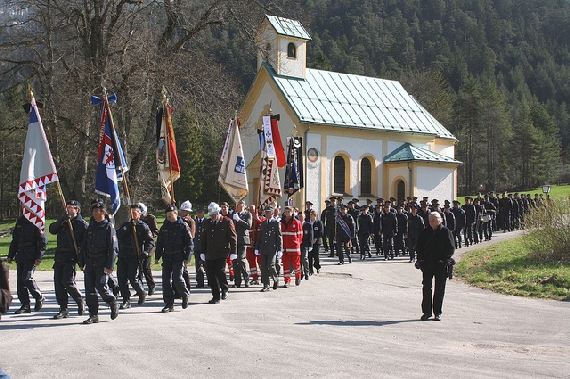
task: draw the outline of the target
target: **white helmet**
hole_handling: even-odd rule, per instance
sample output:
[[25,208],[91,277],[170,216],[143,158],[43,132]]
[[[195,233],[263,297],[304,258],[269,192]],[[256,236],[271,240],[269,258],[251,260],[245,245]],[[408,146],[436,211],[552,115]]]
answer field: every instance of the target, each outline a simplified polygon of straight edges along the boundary
[[146,215],[147,213],[147,206],[143,203],[138,203],[139,208],[141,209],[141,213],[142,215]]
[[208,214],[211,215],[219,213],[221,209],[219,205],[217,203],[213,202],[211,202],[208,206]]
[[192,204],[187,200],[182,203],[179,209],[182,210],[190,212],[192,212]]

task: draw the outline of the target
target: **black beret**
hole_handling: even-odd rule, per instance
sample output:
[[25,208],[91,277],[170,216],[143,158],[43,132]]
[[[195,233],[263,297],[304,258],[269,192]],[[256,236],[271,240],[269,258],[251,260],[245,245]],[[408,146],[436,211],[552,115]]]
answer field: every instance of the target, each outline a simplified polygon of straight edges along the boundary
[[91,206],[91,210],[96,209],[106,210],[106,206],[105,203],[101,202],[92,202]]

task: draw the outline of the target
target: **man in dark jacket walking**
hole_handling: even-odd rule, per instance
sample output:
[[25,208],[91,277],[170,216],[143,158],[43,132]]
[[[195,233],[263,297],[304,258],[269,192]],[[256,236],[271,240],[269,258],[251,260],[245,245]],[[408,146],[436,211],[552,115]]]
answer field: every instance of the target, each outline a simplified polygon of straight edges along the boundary
[[[417,253],[417,267],[421,269],[423,274],[423,289],[422,312],[421,320],[426,321],[431,317],[433,308],[434,321],[440,321],[447,277],[447,267],[448,263],[455,251],[455,245],[453,236],[451,231],[442,225],[442,216],[437,212],[431,212],[429,220],[429,227],[425,228],[419,235],[416,249]],[[432,297],[432,281],[435,276],[435,290]]]
[[221,209],[219,205],[215,203],[210,203],[208,207],[208,212],[210,219],[205,222],[202,240],[202,245],[203,257],[206,262],[206,272],[208,281],[210,285],[213,297],[208,303],[217,305],[220,301],[220,293],[222,301],[227,298],[228,288],[228,283],[225,271],[226,267],[226,261],[230,255],[237,256],[237,237],[234,222],[220,213]]

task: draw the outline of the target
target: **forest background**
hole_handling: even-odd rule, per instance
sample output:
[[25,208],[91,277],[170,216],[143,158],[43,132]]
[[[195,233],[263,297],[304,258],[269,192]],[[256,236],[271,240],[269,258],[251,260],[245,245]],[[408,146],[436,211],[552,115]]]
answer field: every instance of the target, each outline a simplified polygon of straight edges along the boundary
[[[396,80],[458,138],[456,157],[459,161],[459,194],[532,188],[548,183],[570,182],[570,172],[566,159],[570,141],[570,5],[568,1],[526,0],[426,0],[140,0],[0,0],[0,219],[18,215],[17,189],[28,118],[21,105],[29,101],[28,83],[44,105],[41,114],[65,197],[84,201],[93,197],[98,138],[99,108],[90,106],[90,95],[102,96],[102,87],[118,95],[118,103],[112,106],[115,123],[130,165],[128,177],[132,200],[162,208],[155,158],[155,112],[162,99],[161,90],[166,87],[174,110],[173,121],[182,171],[181,179],[175,182],[175,198],[199,204],[228,199],[217,183],[219,158],[227,125],[236,105],[241,106],[256,73],[255,35],[266,13],[299,20],[309,32],[307,66],[315,68]],[[49,185],[48,214],[60,214],[61,203]]]

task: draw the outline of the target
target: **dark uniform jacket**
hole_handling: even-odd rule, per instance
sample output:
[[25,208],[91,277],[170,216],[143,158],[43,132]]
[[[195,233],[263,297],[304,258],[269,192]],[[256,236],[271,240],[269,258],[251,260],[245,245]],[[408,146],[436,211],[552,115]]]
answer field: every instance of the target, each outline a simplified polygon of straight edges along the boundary
[[445,267],[447,263],[448,259],[452,257],[455,251],[455,245],[454,238],[450,230],[440,224],[437,229],[433,230],[431,226],[427,227],[420,233],[416,246],[417,261],[418,261],[422,270],[433,270]]
[[374,228],[372,216],[369,214],[364,214],[360,213],[357,219],[357,224],[358,236],[359,236],[363,237],[368,236],[374,232]]
[[324,226],[325,230],[328,234],[332,234],[334,232],[336,223],[335,221],[335,217],[337,210],[337,206],[330,205],[325,208],[325,215]]
[[109,219],[106,218],[102,221],[97,223],[94,219],[89,225],[87,231],[87,235],[81,248],[78,262],[81,267],[87,264],[103,267],[114,270],[114,264],[118,248],[115,229]]
[[414,239],[419,237],[419,235],[424,228],[424,220],[417,212],[415,216],[410,213],[408,216],[407,224],[408,226],[407,232],[408,234],[408,238],[410,238]]
[[312,222],[313,234],[313,238],[318,240],[317,241],[316,243],[318,244],[320,243],[319,239],[322,238],[324,232],[323,227],[323,225],[321,221],[317,219],[316,218],[314,222]]
[[404,213],[397,213],[396,215],[398,228],[398,232],[400,235],[404,235],[408,233],[407,228],[408,222],[407,224],[408,216],[408,215]]
[[307,248],[311,249],[313,245],[314,235],[312,226],[310,222],[303,222],[302,227],[303,236],[302,239],[301,248]]
[[477,212],[474,204],[466,204],[462,206],[462,207],[465,213],[466,225],[473,224],[476,220],[476,216]]
[[41,261],[46,250],[47,240],[46,234],[41,232],[36,226],[22,215],[17,219],[15,227],[13,231],[12,238],[9,249],[8,258],[12,260],[15,258],[16,263],[36,260]]
[[336,221],[336,240],[340,242],[348,242],[352,239],[355,234],[355,225],[354,220],[351,215],[347,213],[348,214],[342,215],[341,213],[340,217],[348,227],[349,233],[341,226],[340,221]]
[[383,212],[380,216],[380,220],[382,235],[389,237],[393,237],[395,233],[398,233],[398,222],[395,214],[391,212],[385,213]]
[[202,238],[202,250],[206,257],[206,260],[213,260],[221,258],[226,258],[231,254],[237,254],[237,239],[236,230],[233,221],[226,217],[222,217],[216,222],[209,218],[205,223]]
[[140,220],[147,224],[152,233],[153,237],[155,238],[158,236],[159,230],[157,221],[155,216],[151,214],[147,214],[143,216],[141,216]]
[[196,218],[194,221],[195,221],[196,229],[196,233],[194,239],[194,254],[198,256],[203,253],[202,248],[202,237],[205,223],[208,219],[204,218],[200,220]]
[[455,231],[459,231],[464,228],[465,228],[466,224],[466,219],[464,210],[461,208],[457,208],[453,207],[450,211],[454,214],[455,218]]
[[236,213],[238,217],[238,220],[233,220],[236,229],[237,239],[237,245],[250,245],[250,240],[249,231],[252,226],[252,217],[251,213],[247,212],[243,212],[239,213]]
[[270,218],[272,219],[262,221],[260,225],[260,232],[256,242],[256,250],[258,250],[261,255],[268,255],[275,254],[280,251],[282,251],[283,243],[281,228],[280,223],[276,218]]
[[171,222],[166,219],[160,229],[156,244],[156,251],[155,260],[159,260],[162,256],[163,259],[177,259],[181,258],[185,261],[189,261],[193,251],[193,242],[190,236],[190,232],[187,226],[179,216],[176,222]]
[[79,250],[82,246],[87,234],[88,223],[82,218],[81,214],[79,214],[71,220],[75,241],[75,245],[78,251],[76,253],[69,228],[68,219],[68,215],[61,216],[57,221],[50,224],[49,231],[52,234],[57,235],[57,246],[55,256],[55,262],[76,262]]
[[446,212],[443,212],[442,215],[444,219],[444,226],[448,228],[448,229],[452,231],[455,230],[455,215],[450,211]]
[[149,255],[149,253],[155,245],[152,233],[148,225],[141,220],[140,220],[134,224],[136,232],[139,248],[140,250],[137,254],[137,251],[133,236],[133,222],[126,222],[116,231],[119,244],[119,252],[118,254],[119,258],[135,258],[140,254],[141,258]]

